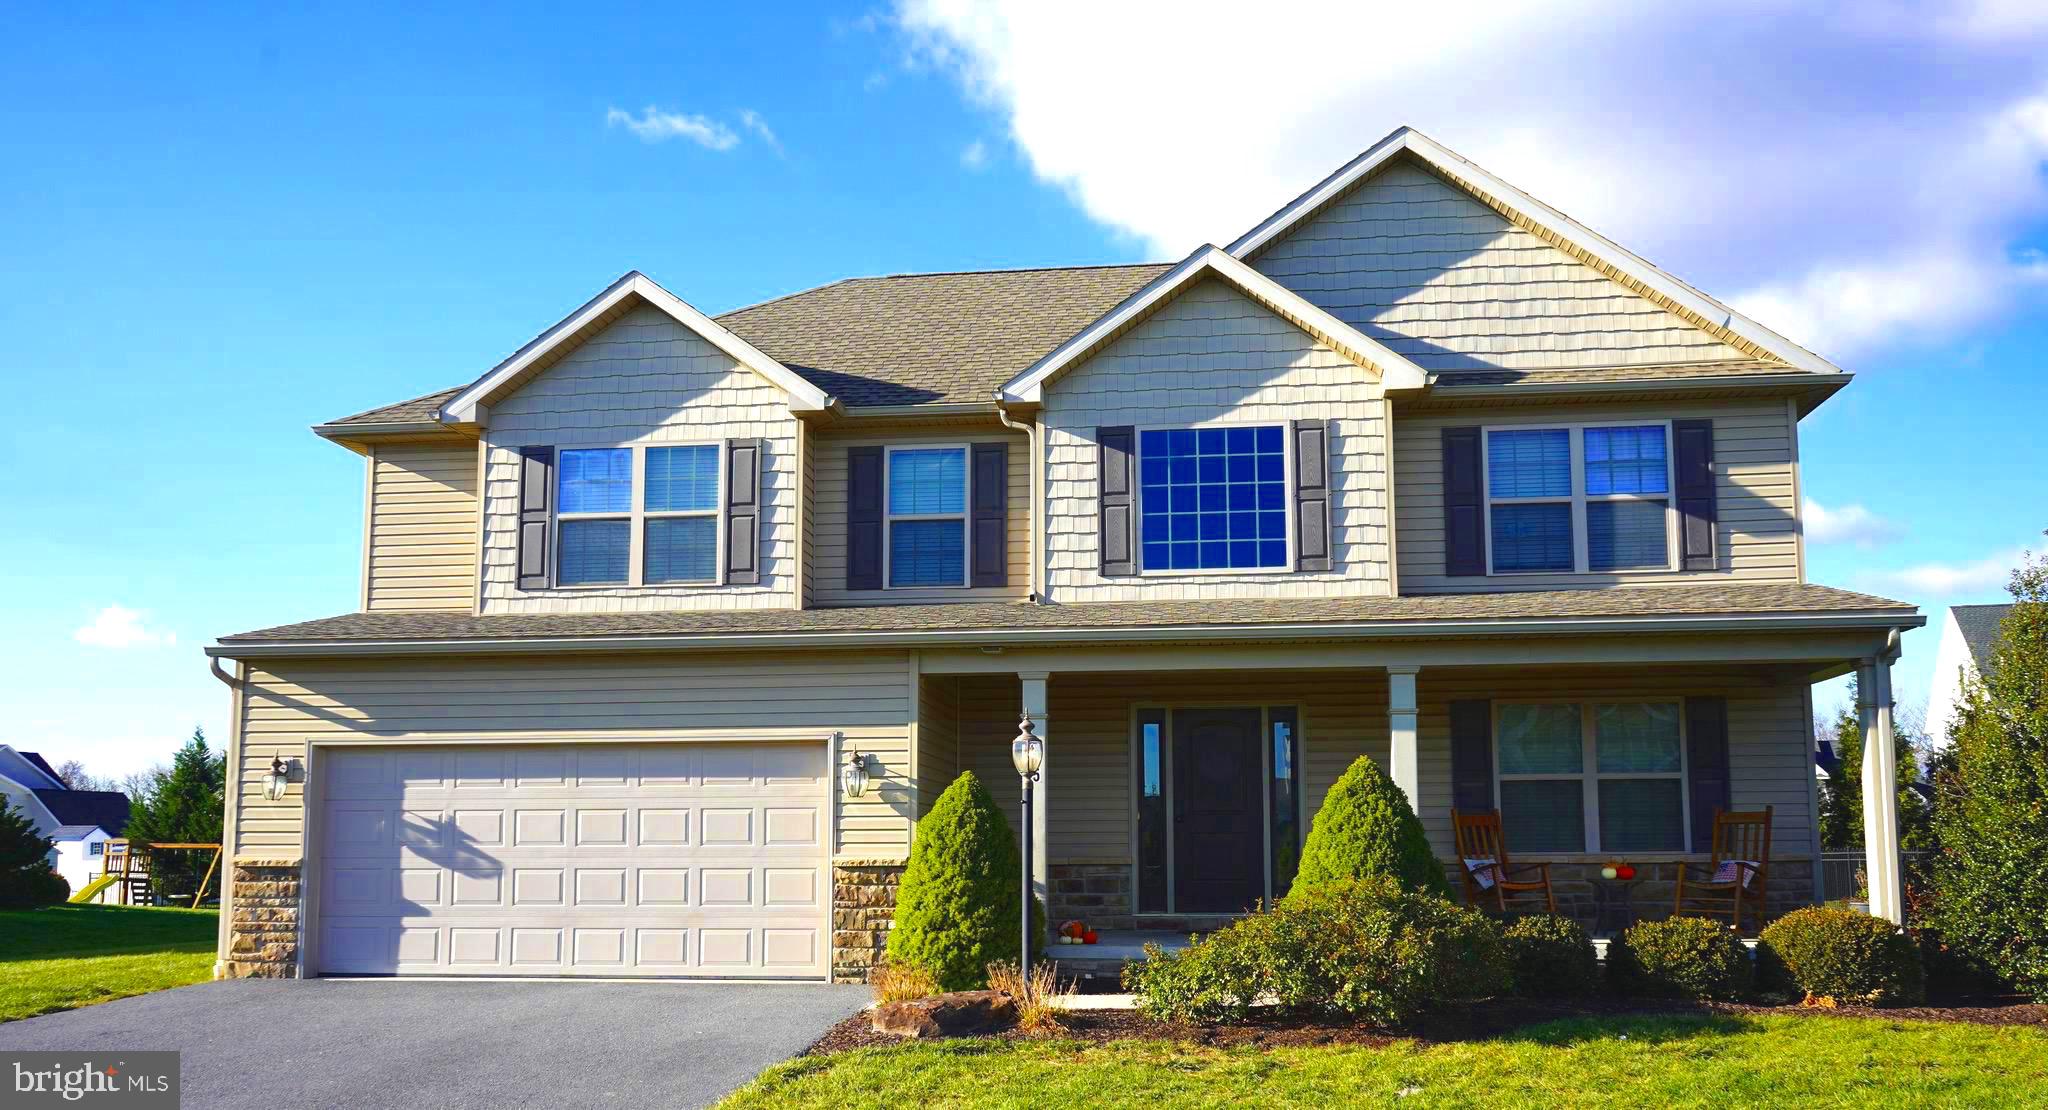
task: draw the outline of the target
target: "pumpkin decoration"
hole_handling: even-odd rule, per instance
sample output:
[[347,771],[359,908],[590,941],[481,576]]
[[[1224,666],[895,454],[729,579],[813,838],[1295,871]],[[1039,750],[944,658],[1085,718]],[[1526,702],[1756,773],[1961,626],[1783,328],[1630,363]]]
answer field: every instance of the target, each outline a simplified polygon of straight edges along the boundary
[[1084,944],[1093,945],[1098,943],[1098,933],[1092,929],[1088,929],[1083,934],[1081,938]]
[[1632,865],[1626,863],[1622,863],[1615,869],[1617,877],[1623,881],[1633,880],[1635,878],[1637,871]]
[[1603,879],[1612,880],[1618,878],[1620,865],[1615,861],[1610,860],[1600,868],[1600,874]]

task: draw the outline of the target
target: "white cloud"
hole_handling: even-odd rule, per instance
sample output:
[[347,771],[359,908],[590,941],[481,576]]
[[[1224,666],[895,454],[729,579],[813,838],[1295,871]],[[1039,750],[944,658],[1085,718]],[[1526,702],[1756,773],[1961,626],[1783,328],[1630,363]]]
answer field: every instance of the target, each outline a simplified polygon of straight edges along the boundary
[[1869,576],[1885,584],[1923,595],[1942,597],[1973,593],[1982,593],[2006,586],[2014,569],[2021,565],[2026,552],[2016,548],[1995,553],[1975,562],[1953,563],[1930,562],[1898,570],[1875,572]]
[[725,125],[702,115],[663,112],[649,105],[638,118],[614,106],[606,114],[607,127],[625,127],[645,142],[652,143],[682,138],[714,151],[727,151],[739,144],[739,136]]
[[965,168],[978,171],[986,167],[988,162],[989,152],[986,143],[982,140],[977,139],[969,143],[962,151],[960,155],[960,163]]
[[737,115],[743,127],[756,136],[779,155],[784,153],[783,147],[776,135],[759,113],[751,109],[742,109]]
[[[2012,250],[2025,222],[2048,217],[2048,89],[2034,60],[2048,41],[2047,5],[2009,0],[1835,4],[1795,10],[1773,5],[1628,5],[1613,0],[1392,7],[1317,0],[1246,8],[1221,4],[1091,6],[1091,34],[1074,36],[1069,6],[976,0],[901,0],[896,23],[914,55],[909,69],[950,73],[970,98],[999,114],[1034,175],[1066,192],[1082,211],[1163,258],[1179,258],[1199,242],[1226,242],[1396,126],[1410,123],[1576,217],[1830,357],[1844,358],[1905,342],[1931,342],[2013,309],[2028,287],[2029,264]],[[1316,42],[1377,44],[1361,65],[1318,65],[1304,45],[1303,27]]]
[[1891,520],[1881,517],[1859,504],[1850,504],[1836,508],[1831,508],[1811,498],[1806,498],[1803,508],[1804,535],[1809,541],[1819,544],[1848,544],[1867,549],[1890,543],[1903,535],[1903,529]]
[[74,631],[73,637],[77,642],[91,646],[118,649],[175,645],[175,633],[149,628],[142,612],[114,604],[101,609],[90,622]]

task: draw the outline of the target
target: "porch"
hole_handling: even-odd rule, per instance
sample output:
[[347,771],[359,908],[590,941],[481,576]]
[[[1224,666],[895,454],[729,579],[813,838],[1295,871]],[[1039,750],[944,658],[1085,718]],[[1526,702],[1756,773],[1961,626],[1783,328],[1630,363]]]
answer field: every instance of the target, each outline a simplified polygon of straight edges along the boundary
[[[1121,962],[1150,938],[1166,940],[1222,924],[1259,901],[1285,894],[1303,840],[1330,785],[1360,754],[1373,758],[1412,799],[1435,852],[1456,884],[1451,809],[1500,809],[1515,863],[1549,863],[1560,910],[1592,926],[1669,915],[1679,866],[1706,863],[1713,808],[1773,811],[1768,914],[1823,900],[1810,729],[1812,682],[1861,666],[1871,737],[1889,733],[1887,641],[1861,636],[1638,636],[1624,644],[1591,637],[1521,643],[1137,648],[1114,650],[922,652],[913,772],[924,808],[963,770],[973,771],[1018,825],[1019,789],[1007,752],[1022,714],[1047,743],[1034,809],[1034,882],[1054,923],[1080,918],[1114,943],[1051,952],[1059,961]],[[1895,819],[1873,806],[1870,860],[1874,912],[1897,919]],[[1618,890],[1599,870],[1616,859],[1635,866],[1637,878]],[[1890,775],[1889,762],[1870,759],[1871,773]],[[1888,784],[1865,796],[1893,798]]]

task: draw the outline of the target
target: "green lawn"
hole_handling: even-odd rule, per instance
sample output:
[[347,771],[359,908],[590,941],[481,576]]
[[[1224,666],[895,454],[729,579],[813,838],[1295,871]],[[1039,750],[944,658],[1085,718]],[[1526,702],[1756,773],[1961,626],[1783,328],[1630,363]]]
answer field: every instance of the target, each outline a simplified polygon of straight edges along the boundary
[[1212,1049],[1152,1040],[1109,1043],[966,1041],[873,1049],[798,1059],[772,1069],[727,1100],[724,1107],[891,1107],[917,1105],[1003,1107],[1324,1105],[1481,1106],[2004,1106],[2037,1105],[2048,1087],[2048,1035],[2033,1029],[1846,1018],[1769,1015],[1754,1017],[1683,1016],[1576,1019],[1535,1026],[1496,1040],[1430,1045]]
[[0,912],[0,1022],[43,1014],[210,979],[215,956],[218,910],[69,905]]

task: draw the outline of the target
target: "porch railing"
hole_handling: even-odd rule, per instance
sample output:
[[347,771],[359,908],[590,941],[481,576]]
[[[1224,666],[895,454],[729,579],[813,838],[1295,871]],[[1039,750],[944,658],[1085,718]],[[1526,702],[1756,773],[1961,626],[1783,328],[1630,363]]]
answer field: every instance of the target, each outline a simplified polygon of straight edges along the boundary
[[[1859,848],[1850,850],[1824,851],[1821,856],[1823,892],[1825,901],[1853,900],[1865,897],[1865,885],[1861,878],[1867,863],[1866,853]],[[1911,877],[1920,873],[1920,866],[1927,852],[1902,852],[1902,870],[1910,883]]]

